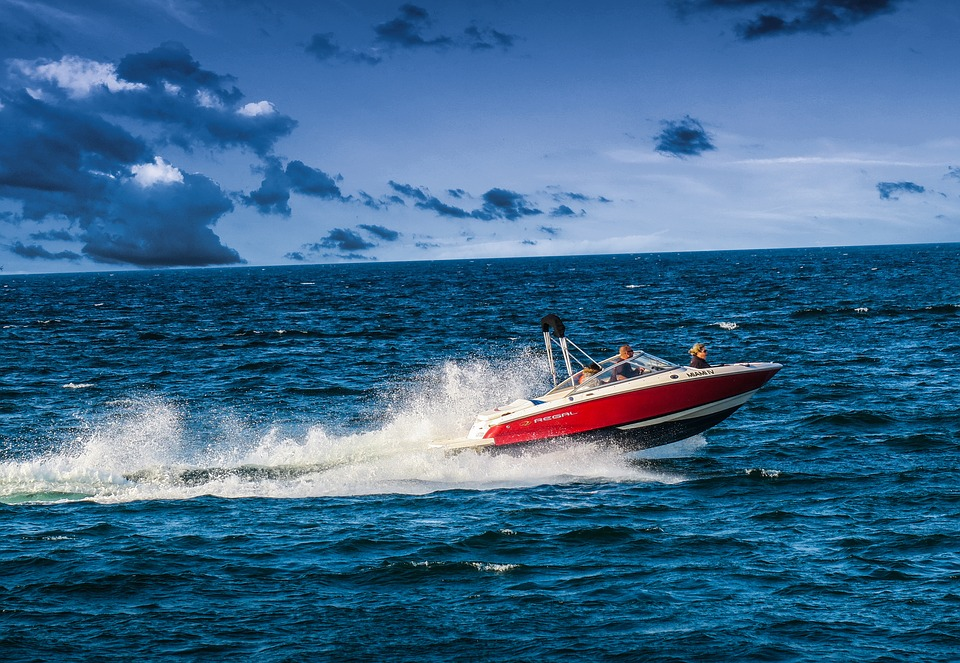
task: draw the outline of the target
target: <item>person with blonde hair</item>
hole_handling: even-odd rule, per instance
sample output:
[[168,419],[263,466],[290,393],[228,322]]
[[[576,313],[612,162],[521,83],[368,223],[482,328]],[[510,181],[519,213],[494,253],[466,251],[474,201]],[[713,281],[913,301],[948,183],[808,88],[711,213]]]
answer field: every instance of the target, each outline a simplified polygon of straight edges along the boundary
[[710,364],[706,361],[707,349],[703,343],[696,343],[689,351],[691,358],[689,366],[697,369],[710,368]]
[[595,376],[601,371],[601,367],[597,364],[592,362],[590,364],[584,367],[578,381],[578,384],[582,384]]

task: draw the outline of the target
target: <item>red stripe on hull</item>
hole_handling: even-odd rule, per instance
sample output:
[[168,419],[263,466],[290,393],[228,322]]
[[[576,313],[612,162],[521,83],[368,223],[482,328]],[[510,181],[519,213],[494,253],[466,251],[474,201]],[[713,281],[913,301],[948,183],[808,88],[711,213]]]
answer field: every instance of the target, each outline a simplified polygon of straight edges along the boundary
[[504,424],[492,426],[483,437],[494,439],[497,446],[507,445],[575,434],[627,425],[677,413],[758,389],[776,373],[776,369],[688,379],[680,378],[674,383],[656,385],[584,402],[564,405]]

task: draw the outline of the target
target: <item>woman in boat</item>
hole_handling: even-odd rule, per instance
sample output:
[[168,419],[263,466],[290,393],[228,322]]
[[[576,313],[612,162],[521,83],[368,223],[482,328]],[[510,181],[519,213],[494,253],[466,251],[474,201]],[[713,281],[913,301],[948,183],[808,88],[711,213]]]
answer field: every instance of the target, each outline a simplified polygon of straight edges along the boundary
[[582,384],[588,380],[592,378],[601,371],[601,367],[595,363],[591,363],[584,367],[578,380],[578,384]]
[[698,369],[710,368],[710,364],[706,361],[707,349],[703,343],[697,343],[688,351],[692,358],[688,366]]

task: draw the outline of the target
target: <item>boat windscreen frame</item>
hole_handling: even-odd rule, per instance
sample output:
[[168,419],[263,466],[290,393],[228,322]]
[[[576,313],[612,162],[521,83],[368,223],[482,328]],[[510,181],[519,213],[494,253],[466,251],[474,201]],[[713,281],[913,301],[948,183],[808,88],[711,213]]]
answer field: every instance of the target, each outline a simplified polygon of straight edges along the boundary
[[[665,370],[674,370],[680,366],[642,351],[636,353],[628,360],[623,360],[617,355],[598,362],[566,336],[564,322],[555,314],[548,314],[542,318],[541,323],[548,363],[550,368],[554,386],[547,394],[554,394],[565,391],[578,391],[584,389],[589,389],[623,380],[623,376],[614,380],[613,369],[625,361],[636,369],[636,375],[628,379],[656,373]],[[558,379],[552,344],[558,345],[566,369],[567,377],[563,380]],[[581,384],[577,383],[585,368],[592,364],[598,365],[602,370]],[[580,368],[574,372],[573,362],[579,364]],[[571,349],[577,351],[578,355],[572,354]]]
[[636,369],[642,369],[639,374],[626,380],[640,379],[669,370],[677,370],[680,365],[641,351],[636,353],[628,360],[622,360],[618,354],[596,363],[602,368],[600,372],[578,384],[577,382],[583,373],[582,368],[571,375],[551,389],[546,395],[552,395],[564,392],[575,393],[617,384],[619,381],[614,378],[613,369],[625,362]]

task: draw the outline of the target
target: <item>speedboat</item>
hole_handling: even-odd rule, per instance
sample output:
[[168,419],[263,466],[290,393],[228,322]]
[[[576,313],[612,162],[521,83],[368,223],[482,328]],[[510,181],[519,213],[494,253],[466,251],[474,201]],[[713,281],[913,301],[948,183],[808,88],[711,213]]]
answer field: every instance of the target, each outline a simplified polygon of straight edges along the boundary
[[[538,398],[521,399],[479,413],[466,438],[435,444],[445,449],[524,449],[535,443],[552,446],[567,440],[576,439],[636,451],[677,442],[702,432],[721,422],[743,405],[782,368],[781,364],[769,362],[724,364],[700,368],[684,367],[643,352],[636,352],[626,360],[617,355],[597,362],[566,336],[564,323],[554,313],[540,320],[554,387]],[[556,346],[567,375],[558,374],[554,350]]]

